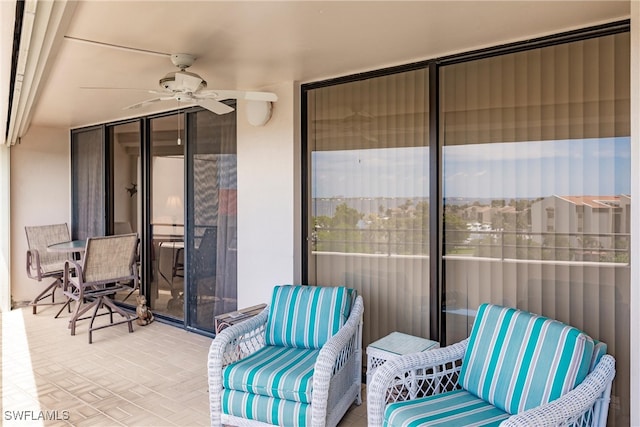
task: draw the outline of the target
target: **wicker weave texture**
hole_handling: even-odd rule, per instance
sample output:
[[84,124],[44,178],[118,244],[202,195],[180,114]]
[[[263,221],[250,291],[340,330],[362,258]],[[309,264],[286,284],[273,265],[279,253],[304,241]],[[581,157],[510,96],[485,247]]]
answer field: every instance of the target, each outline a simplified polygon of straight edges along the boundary
[[615,359],[610,355],[604,355],[596,367],[585,379],[580,385],[558,399],[547,404],[516,414],[505,421],[500,425],[508,427],[541,426],[592,426],[597,427],[606,426],[610,397],[611,385],[615,375]]
[[[368,387],[367,404],[368,426],[373,427],[383,426],[384,411],[388,402],[407,400],[422,396],[448,391],[457,386],[457,375],[468,343],[467,339],[450,346],[425,352],[406,355],[389,361],[377,369]],[[582,383],[558,399],[551,402],[509,417],[500,425],[507,427],[523,427],[588,426],[599,427],[606,426],[612,381],[615,375],[615,359],[610,355],[604,355],[591,373],[586,377]]]
[[[321,350],[314,367],[313,386],[313,396],[311,404],[313,427],[336,426],[352,403],[361,404],[361,397],[362,335],[362,317],[364,306],[362,297],[358,295],[345,325],[325,343]],[[211,426],[220,426],[224,423],[239,426],[266,426],[266,423],[232,417],[222,413],[222,369],[227,365],[254,353],[265,345],[265,330],[270,307],[266,307],[259,315],[225,329],[216,336],[211,345],[208,358],[208,371],[210,402]]]
[[458,388],[457,381],[462,359],[467,347],[468,339],[452,345],[424,352],[410,354],[392,359],[378,368],[374,374],[371,383],[367,385],[367,414],[369,426],[382,426],[385,408],[388,402],[410,400],[421,395],[436,394]]

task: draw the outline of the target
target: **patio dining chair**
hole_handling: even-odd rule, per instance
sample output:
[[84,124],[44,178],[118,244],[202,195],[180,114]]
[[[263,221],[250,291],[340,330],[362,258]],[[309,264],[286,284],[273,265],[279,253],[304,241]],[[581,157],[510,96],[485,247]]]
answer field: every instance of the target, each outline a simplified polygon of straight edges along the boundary
[[[136,253],[138,238],[137,233],[130,234],[88,238],[84,256],[81,263],[73,260],[66,261],[64,266],[63,283],[63,293],[68,297],[67,304],[75,303],[75,308],[69,321],[71,335],[75,335],[77,321],[90,318],[89,333],[89,343],[92,343],[92,331],[124,323],[128,323],[129,332],[133,332],[132,323],[136,318],[115,304],[112,298],[119,291],[131,289],[126,283],[132,281],[135,287],[139,286],[136,259]],[[94,322],[101,308],[107,309],[110,320],[108,324],[94,327]],[[118,322],[114,322],[113,316],[114,312],[125,318]],[[93,314],[89,317],[81,317],[84,313],[93,308]],[[77,275],[72,276],[74,268]]]
[[[32,313],[37,314],[37,306],[50,305],[56,304],[55,299],[55,291],[62,286],[62,280],[64,264],[69,255],[63,252],[52,252],[48,251],[48,246],[58,243],[71,241],[67,223],[57,224],[37,226],[26,226],[25,229],[28,245],[28,249],[26,255],[26,266],[27,276],[40,282],[44,279],[53,279],[44,290],[34,298],[30,304],[33,308]],[[50,296],[51,298],[51,303],[41,302]]]

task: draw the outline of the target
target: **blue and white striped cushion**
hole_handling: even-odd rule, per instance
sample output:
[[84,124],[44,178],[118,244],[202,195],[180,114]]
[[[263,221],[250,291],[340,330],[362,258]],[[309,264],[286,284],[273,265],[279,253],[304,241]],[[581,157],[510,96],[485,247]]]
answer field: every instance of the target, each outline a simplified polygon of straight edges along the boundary
[[322,347],[327,341],[332,336],[346,323],[351,307],[352,290],[344,287],[324,287],[286,285],[274,287],[265,334],[265,338],[267,345],[317,349]]
[[607,344],[600,341],[594,340],[594,350],[591,361],[590,366],[589,372],[593,371],[599,362],[602,357],[606,354],[607,350]]
[[482,426],[497,426],[504,420],[509,417],[507,413],[495,407],[464,390],[457,390],[450,392],[413,400],[394,403],[386,406],[383,425],[389,427],[406,427],[429,426],[433,427]]
[[233,390],[224,389],[222,397],[222,412],[226,414],[270,424],[284,426],[295,426],[300,427],[311,426],[312,413],[310,404],[264,396]]
[[558,321],[511,308],[487,304],[482,304],[478,310],[459,377],[461,387],[512,415],[557,399],[581,383],[588,373],[594,349],[593,340],[581,331]]
[[272,397],[305,403],[311,402],[314,366],[320,350],[266,346],[250,356],[227,366],[223,370],[223,388],[228,389],[242,391]]

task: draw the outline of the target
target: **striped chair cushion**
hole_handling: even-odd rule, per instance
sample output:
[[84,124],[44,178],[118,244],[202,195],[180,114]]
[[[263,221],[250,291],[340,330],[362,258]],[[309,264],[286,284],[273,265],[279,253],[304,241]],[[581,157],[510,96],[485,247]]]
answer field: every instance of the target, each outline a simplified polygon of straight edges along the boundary
[[594,340],[594,349],[590,365],[589,372],[593,371],[599,362],[602,357],[607,353],[607,344],[600,341]]
[[305,403],[311,402],[314,366],[320,350],[266,346],[250,356],[227,366],[223,370],[223,388],[228,389],[242,391],[265,396]]
[[418,399],[394,403],[386,406],[383,425],[391,427],[439,426],[444,427],[469,426],[497,426],[504,420],[509,417],[507,413],[495,407],[464,390],[457,390],[453,391]]
[[558,321],[511,308],[482,304],[479,309],[472,330],[460,373],[459,385],[484,400],[511,414],[517,413],[557,399],[581,383],[588,373],[594,349],[593,340],[581,331]]
[[228,415],[259,421],[264,423],[282,426],[311,426],[312,413],[310,404],[280,399],[233,390],[224,389],[222,396],[222,412]]
[[265,337],[267,345],[317,349],[321,348],[331,336],[335,334],[345,323],[351,308],[351,301],[353,290],[343,287],[325,287],[285,285],[275,287],[273,294],[266,327]]

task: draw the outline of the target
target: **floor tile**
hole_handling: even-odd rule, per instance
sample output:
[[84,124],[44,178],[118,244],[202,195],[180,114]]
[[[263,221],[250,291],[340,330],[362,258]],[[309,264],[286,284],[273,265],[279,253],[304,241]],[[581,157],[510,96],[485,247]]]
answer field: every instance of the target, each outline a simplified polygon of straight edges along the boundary
[[[75,337],[70,335],[66,311],[56,320],[54,308],[39,310],[38,315],[32,315],[29,308],[25,308],[2,314],[2,322],[11,328],[14,323],[24,330],[24,336],[16,340],[16,331],[3,338],[2,355],[3,373],[1,393],[4,411],[55,411],[68,414],[68,420],[46,421],[45,426],[108,427],[125,426],[129,427],[209,426],[209,409],[207,371],[207,358],[211,339],[158,321],[144,327],[134,324],[134,332],[129,334],[125,324],[94,332],[94,344],[88,344],[87,321],[79,322]],[[353,405],[339,425],[343,427],[366,427],[366,407]]]

